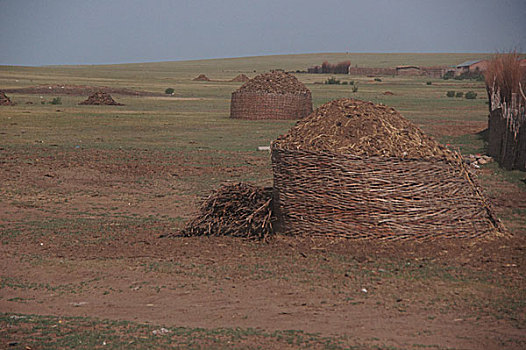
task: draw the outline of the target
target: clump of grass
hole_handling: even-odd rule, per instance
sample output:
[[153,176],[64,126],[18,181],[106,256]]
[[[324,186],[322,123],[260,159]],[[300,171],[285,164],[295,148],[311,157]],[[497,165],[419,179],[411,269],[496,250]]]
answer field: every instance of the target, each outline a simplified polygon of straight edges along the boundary
[[526,83],[526,70],[522,70],[520,64],[520,55],[514,51],[513,52],[501,54],[497,54],[490,62],[484,75],[486,86],[488,90],[497,90],[499,93],[502,101],[511,101],[512,93],[520,93],[521,86],[524,92]]
[[325,84],[333,85],[334,84],[338,85],[340,84],[340,80],[337,79],[333,77],[328,78],[325,82]]
[[462,98],[464,94],[463,92],[456,92],[455,97],[460,98]]
[[450,98],[455,96],[455,91],[447,91],[446,94],[447,97],[451,97]]
[[[473,91],[469,91],[465,94],[465,98],[468,99],[476,99],[477,95],[477,93]],[[460,97],[462,97],[461,95]]]

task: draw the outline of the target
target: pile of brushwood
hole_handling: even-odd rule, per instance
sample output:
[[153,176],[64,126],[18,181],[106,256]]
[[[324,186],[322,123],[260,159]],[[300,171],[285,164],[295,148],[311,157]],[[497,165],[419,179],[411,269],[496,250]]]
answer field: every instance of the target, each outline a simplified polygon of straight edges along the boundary
[[206,75],[202,74],[199,75],[199,76],[193,79],[193,81],[210,81],[210,80]]
[[122,106],[123,104],[118,103],[112,98],[110,94],[103,92],[99,91],[89,96],[87,100],[84,101],[79,103],[79,105],[113,105]]
[[293,75],[280,71],[272,71],[272,72],[261,74],[255,77],[240,87],[237,91],[244,92],[253,92],[277,94],[305,94],[309,93],[309,89]]
[[0,106],[10,106],[15,105],[4,92],[0,91]]
[[216,236],[225,235],[231,236],[255,238],[264,240],[270,237],[273,231],[271,219],[272,217],[272,188],[264,188],[244,183],[239,183],[230,185],[224,185],[210,195],[201,205],[198,216],[190,221],[180,233],[184,236],[191,236],[212,235]]
[[455,158],[452,152],[424,133],[414,124],[402,116],[393,108],[364,101],[344,98],[323,105],[307,117],[301,120],[285,135],[280,136],[275,142],[276,146],[280,148],[317,151],[328,151],[340,154],[345,154],[359,156],[375,156],[420,159],[446,159],[451,160]]
[[239,74],[239,75],[232,79],[231,81],[234,82],[246,82],[250,80],[250,78],[244,74]]

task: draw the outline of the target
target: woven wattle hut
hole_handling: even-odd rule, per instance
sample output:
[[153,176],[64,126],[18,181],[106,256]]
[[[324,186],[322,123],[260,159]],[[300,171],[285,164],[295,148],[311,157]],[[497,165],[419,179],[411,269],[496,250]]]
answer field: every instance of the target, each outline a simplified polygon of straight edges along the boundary
[[279,71],[273,71],[273,72],[261,74],[250,80],[243,85],[237,90],[232,93],[231,104],[231,118],[248,119],[258,120],[265,119],[300,119],[312,112],[312,99],[310,90],[293,75]]
[[285,135],[281,136],[271,145],[274,180],[274,209],[277,220],[274,227],[278,233],[297,235],[314,235],[349,238],[411,239],[429,239],[437,237],[450,237],[469,238],[502,234],[504,230],[478,185],[474,176],[463,163],[459,155],[440,145],[392,108],[358,100],[342,99],[327,103],[305,118],[301,120]]

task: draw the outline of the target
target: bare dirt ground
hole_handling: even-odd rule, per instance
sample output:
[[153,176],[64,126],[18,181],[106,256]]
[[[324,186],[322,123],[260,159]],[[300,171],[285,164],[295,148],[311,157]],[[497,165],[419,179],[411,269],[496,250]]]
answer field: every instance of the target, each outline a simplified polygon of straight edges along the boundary
[[[160,238],[179,229],[197,206],[198,199],[184,179],[193,176],[213,176],[218,173],[241,174],[249,169],[241,167],[200,167],[184,157],[170,152],[130,150],[92,150],[32,153],[14,154],[3,148],[0,169],[3,199],[0,203],[0,224],[4,233],[0,255],[2,278],[0,308],[3,312],[66,316],[85,316],[179,326],[212,328],[221,327],[247,327],[269,330],[299,329],[328,336],[347,335],[354,343],[405,348],[428,346],[443,348],[523,348],[526,344],[524,303],[524,267],[526,258],[524,232],[512,238],[483,242],[449,240],[424,243],[396,242],[374,242],[277,237],[266,243],[226,237]],[[506,183],[495,183],[500,189],[492,198],[499,212],[505,214],[526,208],[526,195],[517,196],[514,187]],[[524,225],[510,220],[515,231],[524,229]]]

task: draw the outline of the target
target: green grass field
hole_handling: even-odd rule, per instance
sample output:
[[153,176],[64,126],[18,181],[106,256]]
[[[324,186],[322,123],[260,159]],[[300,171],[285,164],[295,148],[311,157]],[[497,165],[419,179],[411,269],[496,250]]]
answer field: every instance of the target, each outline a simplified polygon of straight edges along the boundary
[[[491,54],[353,54],[335,53],[117,65],[30,67],[0,66],[0,90],[51,84],[103,86],[140,90],[161,94],[169,87],[175,88],[175,96],[144,97],[112,96],[126,106],[79,106],[87,96],[41,95],[45,101],[61,96],[62,105],[41,104],[40,95],[8,93],[17,106],[0,108],[0,312],[0,348],[26,349],[55,348],[334,348],[381,349],[434,348],[522,348],[526,345],[525,326],[524,239],[526,235],[526,174],[516,171],[503,171],[494,162],[476,170],[483,187],[507,227],[519,240],[486,247],[464,242],[456,246],[450,242],[427,248],[366,244],[347,242],[277,240],[269,244],[228,238],[158,239],[159,235],[177,231],[195,212],[201,198],[224,182],[248,181],[261,185],[272,185],[270,154],[256,150],[289,130],[294,121],[250,121],[229,119],[230,94],[242,84],[227,81],[242,73],[251,77],[271,69],[304,70],[325,60],[332,62],[347,60],[358,66],[387,67],[406,64],[426,66],[455,65],[468,59],[489,58]],[[358,91],[352,92],[353,85],[321,85],[331,75],[295,74],[312,92],[314,107],[339,97],[351,97],[390,105],[440,141],[467,154],[484,152],[488,110],[485,88],[482,82],[391,76],[375,81],[372,77],[337,75],[341,81],[353,81]],[[478,93],[475,100],[445,97],[448,90]],[[191,81],[201,73],[216,81],[206,82]],[[162,336],[151,333],[164,325],[170,332]]]

